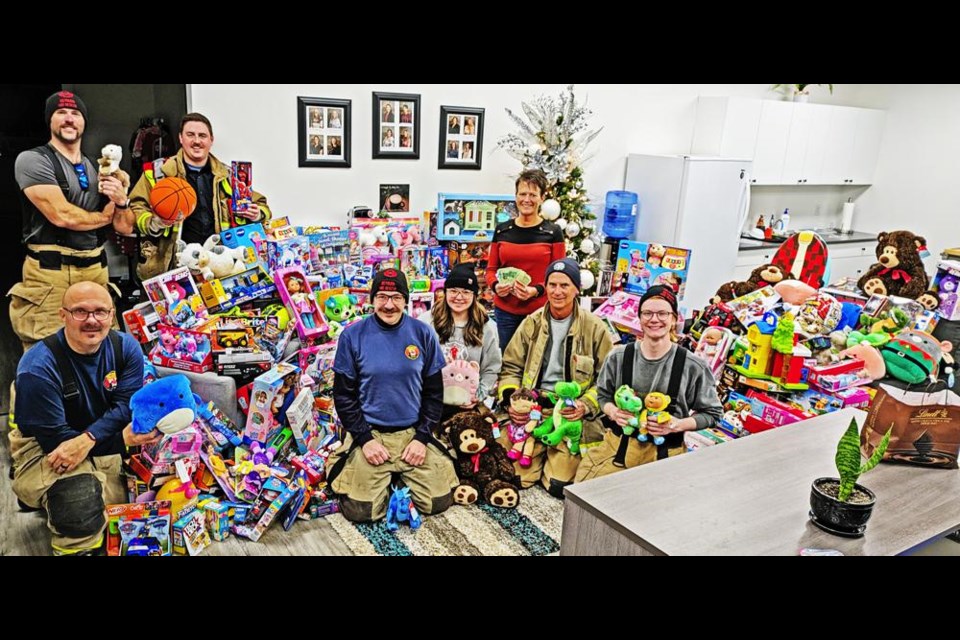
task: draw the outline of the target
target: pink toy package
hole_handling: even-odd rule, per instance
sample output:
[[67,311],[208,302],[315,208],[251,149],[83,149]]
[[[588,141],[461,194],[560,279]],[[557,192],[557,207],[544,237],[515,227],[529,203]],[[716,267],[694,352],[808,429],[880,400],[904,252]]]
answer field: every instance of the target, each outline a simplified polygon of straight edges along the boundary
[[305,340],[325,334],[329,329],[323,313],[319,308],[316,299],[305,274],[298,268],[278,269],[274,274],[274,281],[282,299],[291,315],[291,318],[296,320],[297,331],[301,339]]
[[638,315],[640,295],[629,293],[625,291],[618,291],[612,295],[595,311],[595,315],[600,318],[606,319],[630,333],[642,336],[642,330]]
[[213,369],[213,363],[210,337],[207,333],[161,324],[157,327],[159,337],[156,344],[149,354],[150,361],[155,365],[198,373],[202,373]]

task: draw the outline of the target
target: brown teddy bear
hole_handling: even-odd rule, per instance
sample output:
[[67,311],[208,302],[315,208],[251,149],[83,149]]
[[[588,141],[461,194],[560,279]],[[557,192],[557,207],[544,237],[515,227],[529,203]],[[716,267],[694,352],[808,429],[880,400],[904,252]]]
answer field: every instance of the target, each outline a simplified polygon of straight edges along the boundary
[[744,295],[764,286],[776,284],[784,280],[791,280],[796,279],[792,274],[783,272],[780,266],[772,264],[765,264],[753,270],[748,280],[743,282],[731,281],[721,286],[711,300],[712,305],[721,302],[726,302]]
[[890,295],[916,299],[927,290],[929,282],[918,250],[926,245],[926,240],[908,231],[880,232],[876,252],[878,260],[858,281],[857,286],[868,295]]
[[463,412],[446,421],[449,438],[457,456],[455,467],[461,483],[454,492],[454,500],[457,504],[468,505],[481,500],[497,507],[514,508],[519,504],[520,481],[515,472],[513,463],[509,460],[502,446],[495,440],[492,430],[492,420],[473,413]]

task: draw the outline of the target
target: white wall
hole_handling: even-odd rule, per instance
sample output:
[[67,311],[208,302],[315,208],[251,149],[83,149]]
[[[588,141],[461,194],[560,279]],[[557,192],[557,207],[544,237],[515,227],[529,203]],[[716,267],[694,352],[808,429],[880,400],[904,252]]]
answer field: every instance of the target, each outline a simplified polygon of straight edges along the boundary
[[[192,109],[210,116],[217,136],[214,151],[222,160],[249,159],[255,163],[255,186],[269,196],[275,210],[299,222],[342,224],[345,211],[357,204],[377,205],[380,183],[410,183],[413,211],[435,207],[437,191],[510,193],[520,164],[496,148],[496,139],[514,130],[503,109],[520,110],[520,103],[540,94],[559,95],[565,84],[436,85],[398,84],[356,85],[231,85],[191,84]],[[960,185],[955,170],[960,145],[960,85],[837,85],[832,96],[821,86],[811,89],[814,102],[887,109],[886,129],[874,184],[871,188],[756,188],[754,207],[778,213],[790,206],[795,226],[826,226],[838,223],[839,205],[851,195],[858,203],[855,228],[869,232],[909,228],[926,237],[935,256],[946,246],[960,246],[960,233],[955,222],[960,206]],[[692,137],[697,96],[729,95],[777,99],[769,84],[701,84],[645,85],[578,84],[575,92],[594,112],[593,123],[605,129],[591,147],[593,158],[584,165],[586,185],[594,202],[601,202],[607,190],[621,188],[627,153],[688,153]],[[353,166],[349,169],[297,168],[296,96],[351,98],[353,102]],[[371,93],[376,90],[422,94],[421,156],[420,160],[371,160]],[[483,171],[437,170],[438,121],[440,104],[486,108]]]
[[[377,205],[380,183],[411,183],[411,205],[413,212],[435,208],[437,192],[513,193],[513,181],[520,164],[496,147],[496,140],[516,129],[504,113],[505,106],[519,112],[521,103],[541,94],[559,96],[565,84],[501,84],[495,85],[437,84],[384,84],[368,85],[252,85],[190,84],[191,108],[210,117],[215,129],[214,154],[224,161],[244,159],[254,161],[254,187],[268,195],[274,210],[298,223],[342,224],[346,211],[355,204]],[[601,203],[607,190],[622,188],[627,153],[689,153],[695,119],[696,98],[700,95],[732,95],[776,99],[768,84],[712,85],[703,84],[651,85],[576,84],[576,95],[594,111],[593,124],[605,130],[591,146],[592,158],[585,166],[585,181],[592,200]],[[352,169],[297,168],[297,96],[352,99],[353,118]],[[371,160],[371,115],[373,90],[421,94],[421,156],[419,160]],[[482,171],[437,170],[439,105],[485,107],[486,115]],[[837,87],[834,96],[821,89],[814,100],[844,103],[854,99],[854,90]]]
[[[960,246],[960,182],[957,169],[960,147],[960,84],[937,85],[863,85],[860,96],[872,106],[887,110],[886,126],[874,184],[858,201],[855,226],[867,231],[908,229],[926,238],[934,260],[944,248]],[[928,259],[928,272],[932,265]]]

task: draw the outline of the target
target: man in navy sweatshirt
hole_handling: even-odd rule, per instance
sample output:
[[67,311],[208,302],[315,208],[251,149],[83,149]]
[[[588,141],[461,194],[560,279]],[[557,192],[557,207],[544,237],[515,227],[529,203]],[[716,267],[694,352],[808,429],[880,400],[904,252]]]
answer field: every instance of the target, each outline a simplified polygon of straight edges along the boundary
[[405,275],[391,267],[378,273],[373,280],[371,291],[375,314],[346,328],[340,336],[334,364],[334,400],[338,416],[348,433],[343,445],[328,461],[328,483],[340,495],[341,511],[347,519],[358,522],[377,521],[386,515],[392,478],[397,475],[410,489],[410,494],[416,508],[424,515],[440,513],[452,505],[452,492],[459,484],[451,459],[432,436],[443,410],[443,385],[441,371],[445,363],[437,337],[431,328],[403,313],[409,296]]
[[10,433],[15,472],[13,488],[23,506],[46,509],[54,555],[93,554],[101,549],[105,521],[104,504],[126,502],[126,495],[120,479],[120,455],[126,447],[157,441],[160,432],[134,436],[131,426],[130,396],[142,387],[143,359],[138,343],[128,334],[110,334],[115,312],[110,294],[104,286],[93,282],[80,282],[66,289],[59,313],[64,327],[27,352],[18,365],[16,411],[19,429]]

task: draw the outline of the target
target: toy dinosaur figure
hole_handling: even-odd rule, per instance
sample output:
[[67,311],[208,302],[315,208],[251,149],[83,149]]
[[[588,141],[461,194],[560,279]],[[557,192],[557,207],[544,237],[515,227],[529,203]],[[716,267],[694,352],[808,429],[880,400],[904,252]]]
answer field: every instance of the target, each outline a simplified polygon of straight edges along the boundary
[[581,394],[581,389],[579,384],[575,382],[557,382],[554,392],[545,392],[545,394],[554,404],[552,419],[543,423],[533,431],[533,435],[549,446],[557,446],[562,440],[567,439],[569,452],[575,455],[579,454],[582,431],[582,420],[569,421],[560,414],[562,409],[575,406],[575,401]]
[[[673,418],[666,410],[671,401],[670,397],[664,394],[657,392],[652,392],[647,394],[644,400],[644,410],[640,413],[639,420],[640,429],[637,437],[639,441],[644,442],[648,441],[648,431],[646,425],[647,421],[653,421],[659,424],[667,423]],[[653,436],[653,443],[657,445],[663,444],[664,440],[663,436]]]
[[409,494],[409,487],[392,487],[392,493],[388,505],[386,520],[386,527],[388,531],[398,531],[400,522],[408,522],[412,531],[417,529],[422,525],[422,520]]
[[623,433],[628,436],[633,434],[639,424],[639,417],[643,408],[643,401],[636,395],[631,387],[627,385],[622,385],[615,393],[614,400],[617,407],[622,410],[633,414],[634,416],[626,426],[622,427]]

